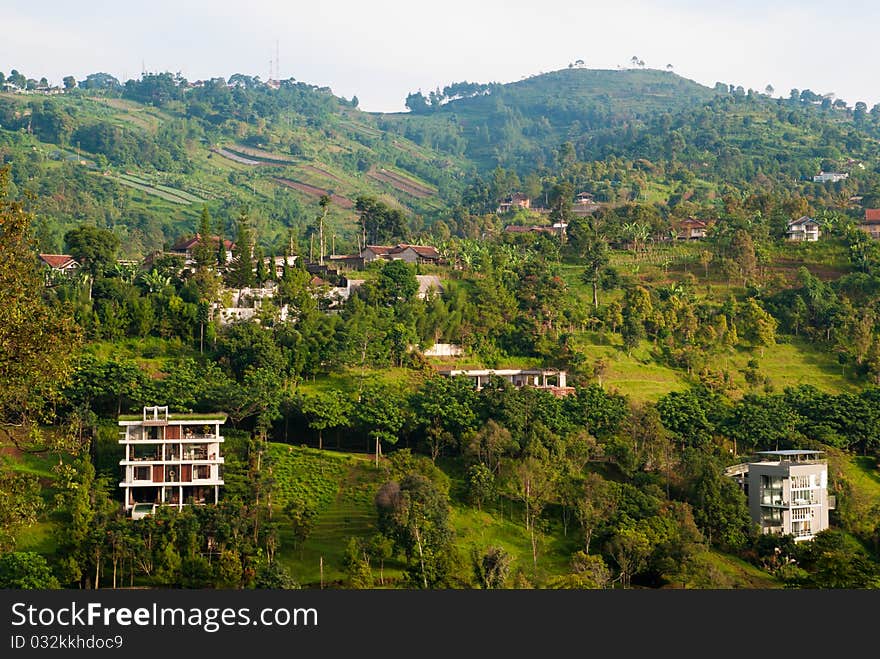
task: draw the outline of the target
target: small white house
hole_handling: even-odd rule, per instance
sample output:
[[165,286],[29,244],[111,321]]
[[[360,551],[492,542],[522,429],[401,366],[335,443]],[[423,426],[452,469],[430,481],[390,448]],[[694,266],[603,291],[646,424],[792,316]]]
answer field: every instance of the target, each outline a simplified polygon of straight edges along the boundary
[[818,241],[821,234],[819,224],[814,220],[806,215],[799,218],[789,221],[787,226],[786,239],[792,241],[804,241],[813,242]]

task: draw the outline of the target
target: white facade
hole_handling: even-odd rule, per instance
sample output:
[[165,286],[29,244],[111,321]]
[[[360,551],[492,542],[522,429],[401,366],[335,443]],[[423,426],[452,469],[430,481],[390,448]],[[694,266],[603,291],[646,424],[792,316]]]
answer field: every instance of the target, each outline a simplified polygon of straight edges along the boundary
[[138,503],[153,503],[161,505],[173,505],[217,503],[220,488],[224,483],[222,475],[223,458],[220,451],[223,440],[220,429],[227,417],[223,414],[169,414],[167,406],[143,407],[143,416],[124,415],[119,418],[120,434],[125,453],[120,463],[123,473],[119,486],[124,490],[125,511],[129,511]]
[[813,176],[813,182],[823,183],[828,182],[837,182],[848,178],[848,173],[828,172],[822,172]]
[[810,218],[805,216],[795,220],[789,221],[786,236],[789,241],[802,241],[813,242],[818,241],[821,234],[818,223]]
[[790,450],[786,451],[767,451],[759,453],[765,460],[748,464],[746,478],[750,516],[761,528],[762,533],[792,535],[797,542],[811,540],[819,532],[829,527],[829,510],[834,509],[834,498],[828,496],[827,464],[825,460],[820,458],[821,451]]
[[474,369],[468,370],[444,369],[439,371],[440,374],[448,377],[463,376],[468,377],[474,384],[476,390],[480,390],[494,377],[499,377],[509,382],[517,388],[530,387],[549,390],[558,395],[564,395],[575,392],[573,388],[567,386],[566,382],[567,372],[554,369]]

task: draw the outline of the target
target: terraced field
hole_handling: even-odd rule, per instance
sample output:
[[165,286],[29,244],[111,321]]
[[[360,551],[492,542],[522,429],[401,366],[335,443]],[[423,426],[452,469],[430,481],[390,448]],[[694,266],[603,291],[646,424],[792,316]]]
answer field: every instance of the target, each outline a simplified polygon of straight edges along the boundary
[[395,189],[420,199],[428,198],[436,195],[436,190],[430,188],[385,168],[368,170],[366,176],[374,180],[388,184]]
[[255,161],[260,164],[292,164],[297,161],[294,157],[236,144],[224,146],[221,150],[249,160]]
[[211,151],[240,164],[251,165],[257,166],[255,165],[266,164],[251,158],[247,158],[236,154],[223,148],[213,148]]
[[129,173],[125,173],[111,176],[116,181],[124,185],[134,188],[176,204],[187,205],[194,203],[203,203],[204,199],[182,190],[150,181],[142,177]]
[[330,194],[328,190],[294,180],[281,178],[273,178],[272,180],[281,185],[295,189],[308,195],[313,197],[320,198],[321,196],[329,194],[332,202],[341,207],[346,209],[350,209],[354,207],[354,203],[350,199],[334,193]]

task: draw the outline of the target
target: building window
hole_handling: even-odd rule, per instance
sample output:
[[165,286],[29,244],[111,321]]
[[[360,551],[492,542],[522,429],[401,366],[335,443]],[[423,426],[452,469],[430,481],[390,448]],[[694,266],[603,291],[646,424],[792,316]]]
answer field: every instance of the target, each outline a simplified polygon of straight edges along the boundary
[[763,505],[782,505],[783,501],[783,479],[780,477],[774,477],[763,475],[761,477],[761,499],[760,503]]
[[762,508],[761,515],[762,527],[766,528],[769,527],[782,526],[782,513],[781,509],[775,508]]
[[133,469],[133,480],[137,481],[141,480],[145,480],[147,481],[151,480],[151,468],[148,466],[134,466]]
[[194,468],[194,478],[198,480],[206,480],[210,478],[210,465],[195,465]]

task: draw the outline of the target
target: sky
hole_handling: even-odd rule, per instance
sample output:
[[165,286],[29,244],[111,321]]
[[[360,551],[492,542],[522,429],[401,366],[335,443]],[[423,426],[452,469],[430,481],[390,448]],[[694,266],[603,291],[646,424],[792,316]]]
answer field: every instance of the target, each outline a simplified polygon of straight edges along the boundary
[[875,42],[880,6],[866,0],[742,0],[716,7],[711,0],[605,0],[445,0],[432,2],[391,0],[247,0],[152,0],[138,3],[83,0],[4,0],[0,9],[0,72],[13,70],[57,84],[68,74],[82,80],[88,73],[107,72],[123,81],[146,72],[180,72],[188,81],[242,74],[300,81],[330,88],[338,97],[358,97],[360,109],[375,112],[405,112],[404,100],[410,91],[428,92],[457,81],[508,83],[583,60],[587,68],[630,68],[633,55],[645,62],[645,68],[667,69],[707,86],[722,82],[763,91],[768,84],[786,98],[793,87],[854,102],[880,103]]

